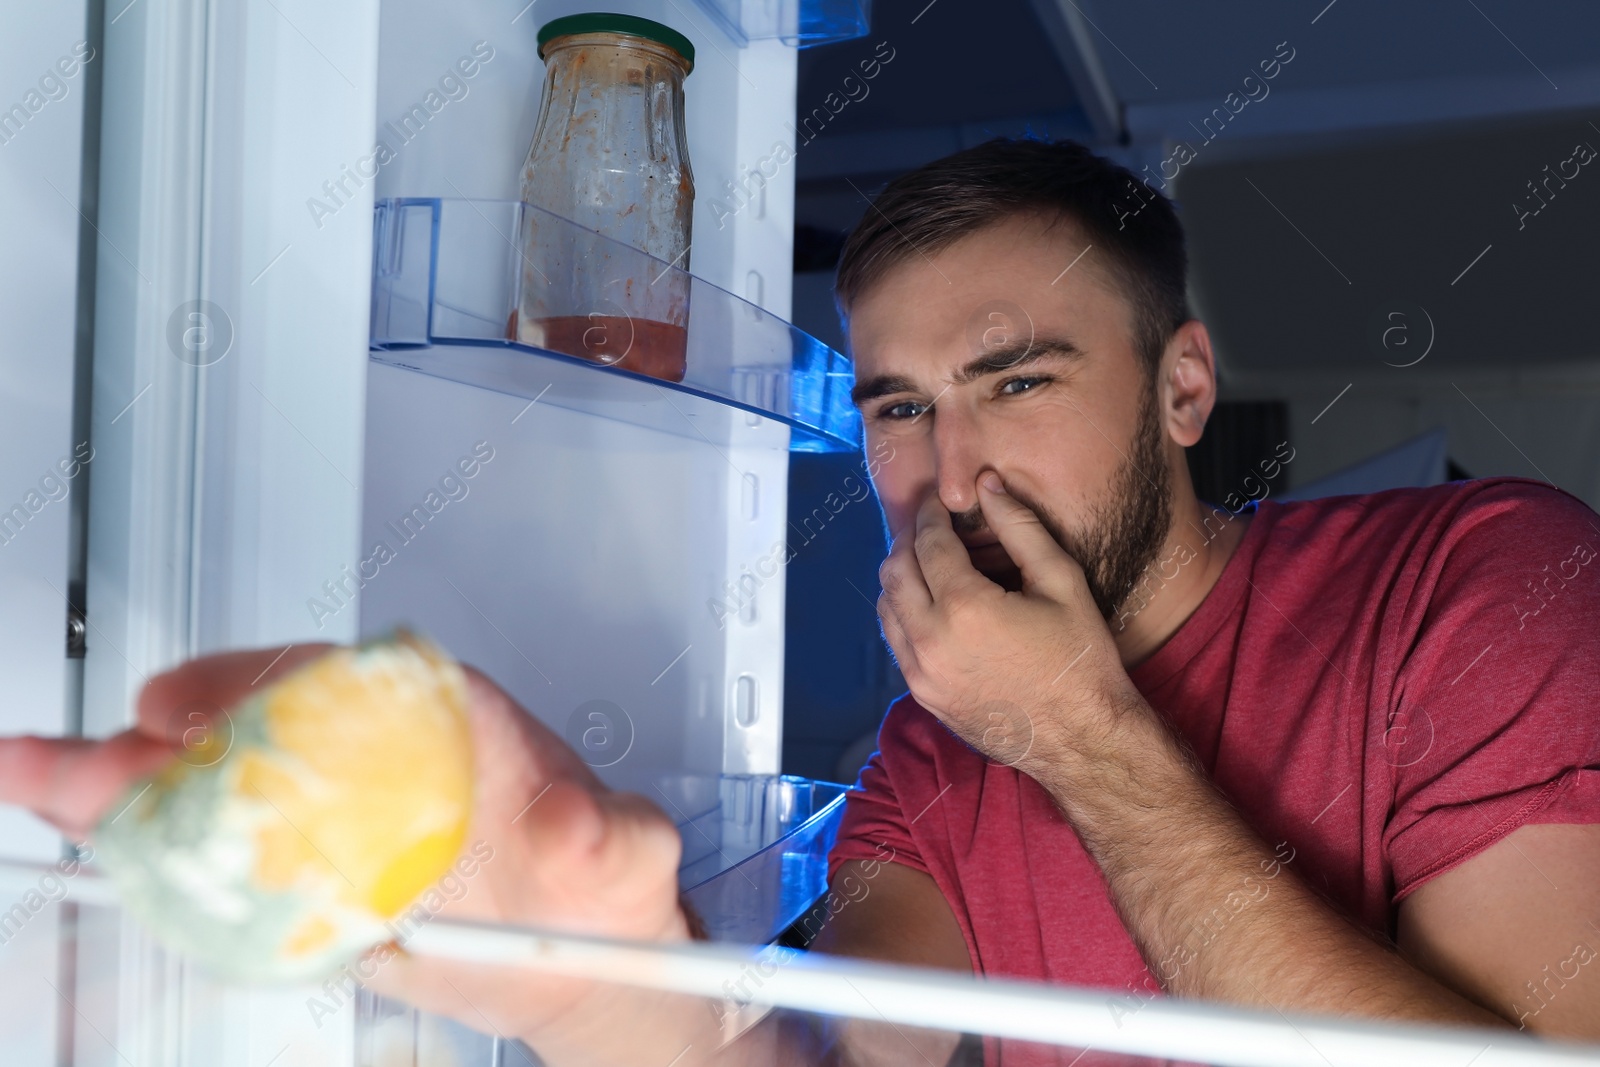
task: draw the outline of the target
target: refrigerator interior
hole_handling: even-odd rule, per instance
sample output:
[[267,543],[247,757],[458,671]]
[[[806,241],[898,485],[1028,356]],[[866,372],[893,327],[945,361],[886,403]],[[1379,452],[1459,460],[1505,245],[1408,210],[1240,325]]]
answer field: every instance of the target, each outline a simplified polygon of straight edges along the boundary
[[[517,393],[479,388],[384,364],[368,369],[361,542],[364,557],[379,541],[395,542],[396,560],[360,592],[360,632],[364,637],[409,622],[489,673],[556,731],[575,743],[608,782],[649,788],[643,776],[668,771],[776,774],[781,736],[783,582],[781,573],[763,581],[733,617],[709,607],[728,600],[724,588],[785,537],[788,434],[785,426],[713,404],[691,413],[668,391],[643,402],[683,425],[662,431],[659,419],[596,416],[533,400],[553,383],[533,359]],[[373,196],[516,200],[517,180],[537,116],[543,68],[534,51],[535,25],[586,7],[574,2],[517,10],[489,0],[450,5],[392,0],[381,5],[376,100],[378,138],[395,150],[373,181]],[[689,271],[782,319],[788,313],[793,179],[764,182],[749,210],[727,217],[725,189],[783,133],[794,106],[795,49],[773,40],[738,45],[697,6],[669,1],[616,7],[675,26],[696,43],[696,63],[685,84],[686,127],[697,190]],[[401,546],[390,523],[410,510],[475,447],[495,457],[421,535]],[[463,57],[478,57],[476,75],[445,82],[460,89],[423,127],[412,107],[450,77]],[[488,234],[476,250],[498,264],[506,250]],[[737,326],[730,323],[725,347],[738,351]],[[712,310],[697,294],[694,314],[703,320]],[[463,230],[481,212],[459,213]]]

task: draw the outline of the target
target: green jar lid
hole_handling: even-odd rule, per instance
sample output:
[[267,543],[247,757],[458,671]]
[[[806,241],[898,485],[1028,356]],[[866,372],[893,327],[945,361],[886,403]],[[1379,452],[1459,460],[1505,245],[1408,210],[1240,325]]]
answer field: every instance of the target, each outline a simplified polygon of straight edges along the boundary
[[662,44],[676,51],[685,59],[688,70],[692,70],[694,59],[694,47],[686,36],[666,25],[641,17],[617,13],[593,12],[559,17],[544,25],[537,33],[538,55],[543,60],[546,43],[556,37],[575,34],[601,32],[625,34],[643,38]]

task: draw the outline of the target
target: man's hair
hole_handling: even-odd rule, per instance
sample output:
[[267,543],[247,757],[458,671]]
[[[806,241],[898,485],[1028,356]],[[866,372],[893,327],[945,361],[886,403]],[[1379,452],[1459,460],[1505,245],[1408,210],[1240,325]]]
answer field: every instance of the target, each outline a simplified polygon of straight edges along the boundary
[[1187,256],[1183,229],[1170,202],[1126,169],[1069,140],[996,138],[934,161],[889,182],[843,244],[835,282],[835,297],[842,315],[872,285],[904,260],[937,252],[976,231],[1014,215],[1035,212],[1076,223],[1093,249],[1101,270],[1132,305],[1135,348],[1147,373],[1153,375],[1172,332],[1191,317],[1186,300]]

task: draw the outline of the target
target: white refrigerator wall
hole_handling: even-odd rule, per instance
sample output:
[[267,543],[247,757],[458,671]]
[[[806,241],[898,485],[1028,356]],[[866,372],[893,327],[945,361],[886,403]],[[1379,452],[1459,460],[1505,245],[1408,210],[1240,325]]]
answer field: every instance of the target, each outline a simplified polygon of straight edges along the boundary
[[[353,558],[358,543],[370,279],[371,203],[317,228],[306,215],[305,198],[371,141],[377,58],[377,0],[326,6],[302,0],[144,0],[110,5],[105,18],[91,443],[95,446],[88,535],[89,640],[84,669],[83,731],[101,737],[128,726],[136,692],[148,677],[195,654],[220,648],[300,643],[318,634],[304,603],[319,581]],[[77,1064],[162,1063],[257,1064],[284,1050],[280,1064],[348,1062],[355,1024],[348,1008],[329,1021],[308,1011],[309,990],[223,989],[189,964],[166,956],[118,912],[88,909],[64,947],[73,972],[69,1038]],[[319,635],[347,640],[356,634],[352,612]]]
[[[13,6],[0,37],[0,245],[0,316],[7,332],[0,350],[0,675],[6,680],[0,704],[0,732],[58,736],[72,729],[81,662],[65,656],[73,514],[86,494],[93,457],[88,441],[74,441],[73,404],[82,219],[79,213],[86,99],[101,57],[88,41],[87,4],[64,0],[56,4]],[[72,926],[51,886],[0,898],[0,1060],[22,1064],[54,1064],[62,1052],[61,1033],[72,1012],[56,991],[64,985],[62,933]],[[53,863],[61,855],[62,839],[51,827],[15,807],[0,808],[0,855]]]
[[[732,556],[754,561],[783,524],[787,433],[768,420],[768,436],[779,435],[778,448],[729,447],[633,426],[382,365],[369,369],[366,538],[372,578],[361,592],[363,629],[372,633],[411,623],[491,675],[566,740],[614,786],[642,789],[663,803],[641,775],[669,770],[775,772],[781,731],[782,585],[772,580],[738,613],[719,612]],[[743,413],[722,410],[712,417],[743,420]]]
[[[72,427],[80,218],[78,213],[86,72],[82,58],[98,63],[86,42],[85,4],[66,2],[46,7],[26,6],[12,12],[0,43],[0,195],[0,291],[0,316],[7,334],[0,356],[0,579],[4,608],[0,613],[0,669],[7,680],[0,721],[3,731],[60,735],[66,723],[66,647],[69,530],[73,496],[87,491],[89,442],[75,454]],[[0,808],[0,845],[7,854],[54,860],[61,846],[57,834],[24,812]]]
[[[771,421],[722,433],[674,435],[376,365],[369,370],[363,559],[383,544],[395,559],[366,569],[373,579],[332,590],[341,600],[358,584],[364,636],[409,622],[496,677],[614,784],[649,789],[642,776],[663,769],[773,774],[780,764],[784,593],[782,574],[764,582],[733,617],[711,607],[728,599],[726,587],[784,539],[788,434]],[[360,182],[380,196],[426,196],[513,199],[538,110],[545,69],[535,53],[538,25],[593,4],[515,4],[478,0],[446,6],[415,0],[393,0],[382,7],[376,151],[315,209],[323,215]],[[793,171],[784,170],[741,210],[728,188],[762,163],[779,140],[790,143],[797,53],[773,41],[736,48],[693,4],[668,1],[607,6],[669,24],[691,38],[697,58],[685,85],[686,126],[697,193],[690,266],[694,273],[787,318],[792,265]],[[494,456],[414,538],[399,524],[439,483],[478,444]],[[749,420],[730,410],[719,415],[732,426]]]
[[377,49],[377,0],[326,7],[297,0],[172,0],[128,5],[107,19],[94,381],[94,444],[105,461],[92,483],[89,537],[90,645],[86,661],[84,729],[102,735],[127,724],[133,696],[148,676],[198,652],[355,636],[354,619],[319,634],[307,613],[305,599],[357,551],[372,225],[357,205],[318,229],[307,216],[305,199],[371,140]]
[[[65,656],[71,518],[88,486],[90,443],[73,441],[73,399],[77,314],[83,124],[91,65],[102,59],[87,42],[87,4],[64,0],[50,5],[23,5],[10,8],[0,43],[0,243],[0,318],[7,332],[0,356],[0,670],[6,682],[0,704],[0,732],[60,735],[72,728],[71,700],[82,662]],[[6,1062],[40,1065],[57,1062],[61,1026],[71,1013],[61,999],[63,909],[52,904],[56,896],[34,893],[0,898],[0,1045]],[[0,854],[51,863],[61,855],[61,838],[53,829],[18,808],[0,808]]]

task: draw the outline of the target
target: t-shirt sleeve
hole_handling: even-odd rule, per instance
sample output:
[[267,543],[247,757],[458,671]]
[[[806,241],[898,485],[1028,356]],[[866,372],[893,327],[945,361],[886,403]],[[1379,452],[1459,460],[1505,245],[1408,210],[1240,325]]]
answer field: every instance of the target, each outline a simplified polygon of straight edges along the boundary
[[846,794],[845,809],[837,839],[829,854],[828,877],[830,885],[839,866],[848,859],[900,862],[926,874],[928,869],[914,843],[895,785],[896,772],[918,758],[907,734],[904,703],[898,702],[890,708],[879,731],[879,747],[863,768],[853,789]]
[[1422,563],[1401,630],[1409,642],[1396,677],[1387,742],[1399,731],[1404,744],[1386,744],[1394,788],[1393,807],[1383,836],[1397,903],[1428,879],[1456,866],[1526,823],[1600,823],[1600,518],[1581,501],[1549,486],[1520,479],[1491,482],[1460,499],[1439,540]]

